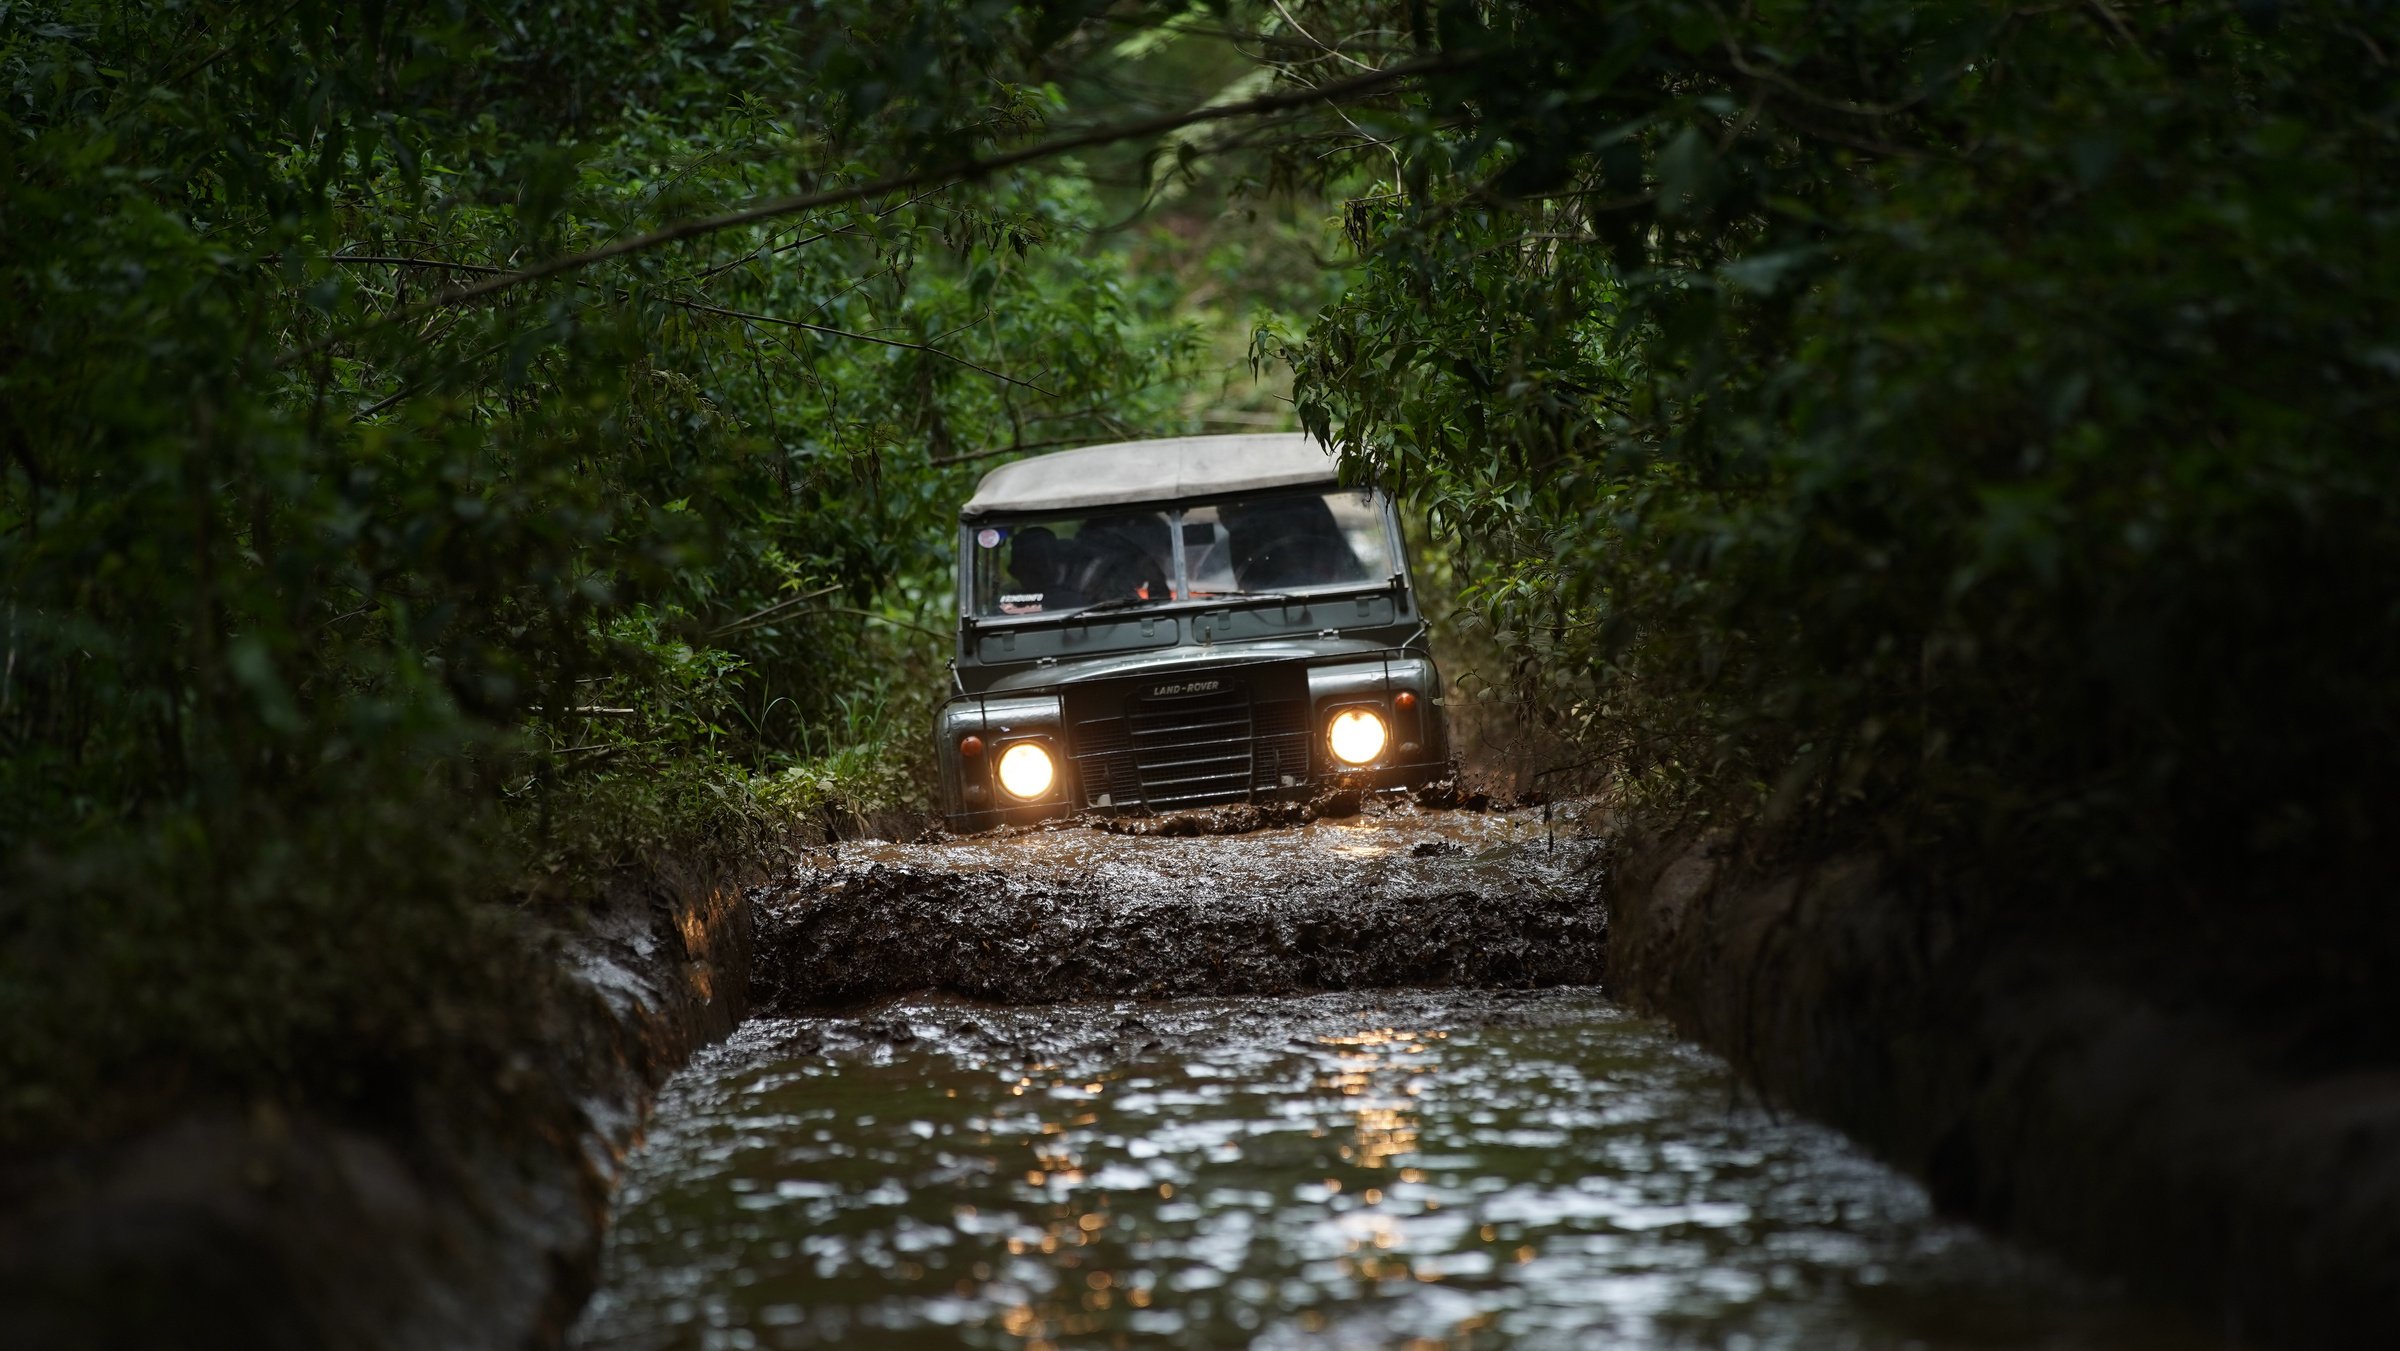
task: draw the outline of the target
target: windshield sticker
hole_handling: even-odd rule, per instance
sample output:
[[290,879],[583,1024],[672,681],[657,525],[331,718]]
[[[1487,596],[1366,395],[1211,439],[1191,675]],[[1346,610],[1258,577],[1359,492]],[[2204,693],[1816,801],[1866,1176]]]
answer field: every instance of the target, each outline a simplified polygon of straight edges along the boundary
[[1003,532],[997,528],[987,526],[978,532],[977,541],[980,546],[985,549],[995,548],[1002,542]]
[[1000,609],[1003,614],[1019,614],[1036,613],[1042,610],[1045,593],[1030,593],[1006,594],[999,597]]

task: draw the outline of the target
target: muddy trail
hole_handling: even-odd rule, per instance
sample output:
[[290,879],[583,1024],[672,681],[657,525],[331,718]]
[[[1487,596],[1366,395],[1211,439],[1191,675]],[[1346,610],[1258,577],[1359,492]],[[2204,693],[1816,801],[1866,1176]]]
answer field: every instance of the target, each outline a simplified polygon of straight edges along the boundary
[[585,1351],[864,1346],[1054,1351],[1147,1347],[1568,1348],[1594,1346],[2183,1349],[2207,1344],[2185,1325],[1938,1215],[1923,1190],[1825,1129],[1748,1104],[1724,1063],[1606,997],[1608,844],[1574,803],[1494,812],[1392,799],[1079,823],[951,839],[840,844],[751,893],[753,1019],[671,1081],[625,1180],[597,1294],[575,1333]]
[[1405,986],[1465,986],[1506,990],[1603,981],[1607,927],[1601,890],[1605,842],[1585,829],[1574,804],[1497,811],[1426,807],[1398,797],[1271,816],[1251,807],[1140,821],[1069,822],[1015,832],[911,844],[857,843],[822,850],[787,877],[753,893],[756,951],[751,991],[756,1011],[780,1015],[926,991],[1012,1004],[1118,997],[1292,994]]
[[597,1297],[577,1330],[583,1351],[873,1347],[950,1351],[1110,1351],[1130,1347],[1566,1351],[1599,1346],[2104,1351],[2196,1351],[2204,1336],[1935,1213],[1921,1188],[1865,1157],[1830,1129],[1744,1104],[1724,1064],[1584,987],[1532,991],[1414,990],[1003,1006],[918,994],[839,1014],[756,1019],[673,1081],[627,1181]]

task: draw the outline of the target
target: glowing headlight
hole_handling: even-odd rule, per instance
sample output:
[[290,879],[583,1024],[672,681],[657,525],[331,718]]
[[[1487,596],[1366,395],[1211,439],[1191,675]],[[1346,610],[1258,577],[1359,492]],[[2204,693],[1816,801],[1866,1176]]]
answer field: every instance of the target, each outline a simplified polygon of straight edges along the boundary
[[1009,747],[999,758],[998,773],[1002,787],[1014,797],[1023,800],[1035,799],[1047,794],[1054,780],[1055,769],[1052,757],[1042,746],[1031,742],[1019,742]]
[[1352,766],[1366,765],[1378,758],[1387,744],[1388,731],[1384,720],[1373,712],[1360,708],[1342,710],[1329,722],[1327,734],[1328,746],[1335,759]]

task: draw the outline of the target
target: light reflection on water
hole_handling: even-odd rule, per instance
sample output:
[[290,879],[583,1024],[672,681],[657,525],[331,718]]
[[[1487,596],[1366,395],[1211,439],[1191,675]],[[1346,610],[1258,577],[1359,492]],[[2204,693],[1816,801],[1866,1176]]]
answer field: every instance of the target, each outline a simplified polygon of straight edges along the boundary
[[937,1000],[907,1001],[863,1016],[754,1023],[673,1081],[626,1185],[600,1291],[579,1330],[587,1348],[1059,1347],[2191,1346],[2168,1325],[1930,1213],[1922,1193],[1821,1128],[1732,1104],[1722,1065],[1584,990],[1510,996],[1404,993],[995,1009]]

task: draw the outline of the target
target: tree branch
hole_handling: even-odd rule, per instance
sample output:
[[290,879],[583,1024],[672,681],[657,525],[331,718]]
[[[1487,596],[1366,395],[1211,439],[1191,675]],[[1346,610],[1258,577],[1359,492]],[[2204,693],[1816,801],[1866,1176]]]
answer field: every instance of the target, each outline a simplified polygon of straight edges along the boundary
[[1029,389],[1051,398],[1058,398],[1058,394],[1034,383],[1003,373],[942,349],[924,344],[886,338],[804,321],[742,311],[691,300],[671,299],[667,303],[685,309],[753,322],[787,327],[925,353],[950,361],[1009,384]]
[[929,635],[946,642],[956,639],[956,633],[939,631],[928,627],[875,612],[852,607],[836,606],[826,606],[799,611],[799,616],[818,614],[847,614]]
[[329,335],[278,355],[273,365],[282,368],[345,341],[388,326],[410,322],[435,309],[467,303],[624,256],[758,222],[917,188],[946,178],[964,181],[1083,149],[1160,134],[1203,123],[1274,114],[1376,93],[1424,74],[1459,67],[1482,55],[1453,53],[1400,63],[1371,73],[1309,89],[1271,94],[1235,103],[1198,108],[1090,129],[986,157],[887,177],[874,182],[774,198],[711,216],[691,218],[577,253],[564,254],[518,270],[451,287],[420,302],[375,316],[343,333]]
[[778,612],[799,604],[833,594],[841,589],[838,584],[794,595],[768,605],[710,631],[708,636],[712,638],[752,626],[754,622],[770,617]]
[[1008,445],[944,456],[932,457],[926,462],[928,466],[942,466],[964,463],[1013,454],[1062,446],[1094,444],[1089,436],[1070,436]]
[[448,260],[410,257],[337,254],[325,257],[327,262],[341,264],[408,266],[491,275],[509,275],[510,269],[501,267]]
[[[835,235],[851,232],[846,226],[823,231],[805,238],[771,246],[764,246],[683,280],[705,281],[733,268],[818,242]],[[882,220],[933,195],[949,184],[937,182],[932,186],[903,201],[875,212],[872,219]]]

